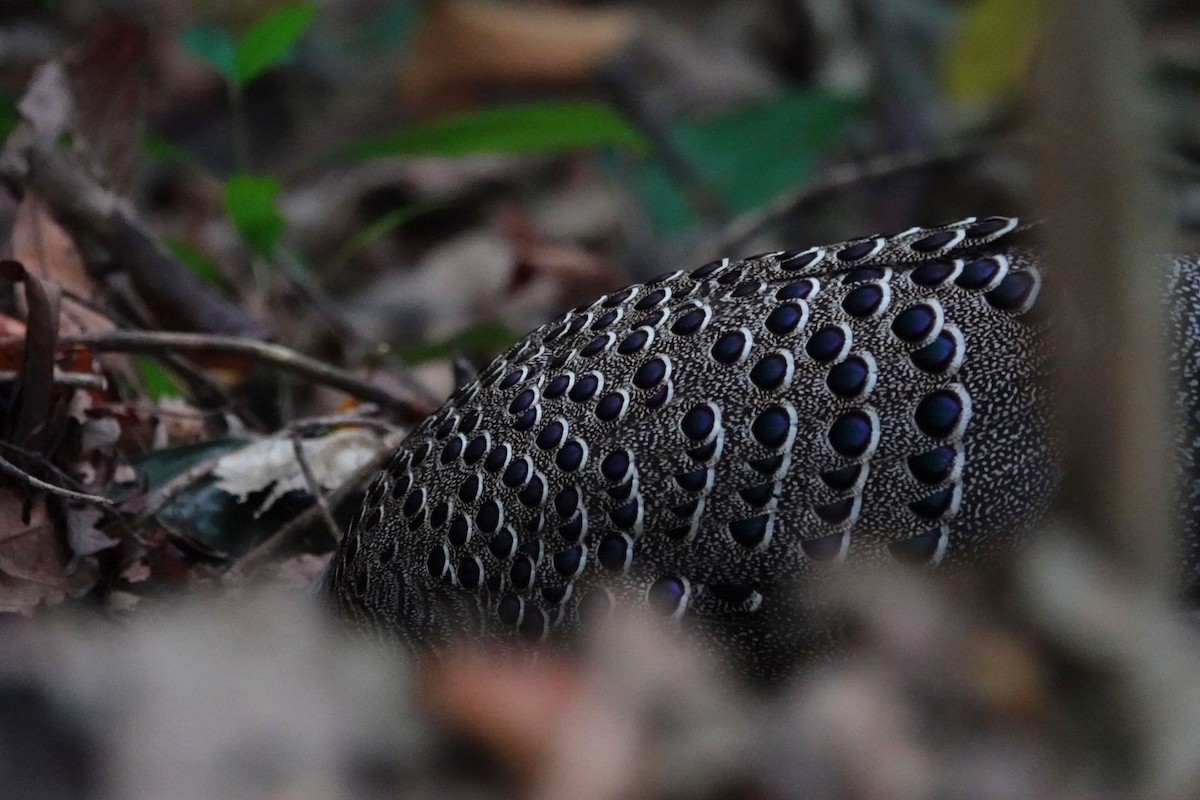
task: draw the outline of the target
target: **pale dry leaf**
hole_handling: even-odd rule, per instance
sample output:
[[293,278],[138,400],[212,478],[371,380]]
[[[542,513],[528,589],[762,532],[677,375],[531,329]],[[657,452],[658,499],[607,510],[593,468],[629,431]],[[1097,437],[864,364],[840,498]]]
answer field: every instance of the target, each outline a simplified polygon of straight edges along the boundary
[[66,510],[67,535],[68,545],[72,554],[72,563],[69,568],[73,568],[80,559],[115,546],[119,543],[101,531],[98,526],[103,517],[101,510],[93,506],[68,506]]
[[72,101],[65,73],[61,64],[52,61],[41,66],[36,69],[26,92],[19,102],[18,109],[21,115],[42,138],[55,139],[67,131],[73,115]]
[[[273,487],[255,514],[263,514],[283,495],[294,490],[309,490],[296,458],[292,442],[288,439],[272,438],[252,444],[219,459],[213,474],[217,477],[216,487],[244,501],[250,494]],[[360,468],[377,457],[385,445],[377,438],[359,427],[336,431],[321,438],[303,440],[302,447],[316,482],[325,490],[339,486]]]

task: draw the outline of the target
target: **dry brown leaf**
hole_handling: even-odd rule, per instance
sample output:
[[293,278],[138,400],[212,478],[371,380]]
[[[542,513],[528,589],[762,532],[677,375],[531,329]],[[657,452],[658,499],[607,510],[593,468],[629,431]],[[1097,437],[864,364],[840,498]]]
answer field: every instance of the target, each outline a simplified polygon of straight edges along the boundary
[[[72,237],[52,216],[44,202],[31,191],[27,191],[18,208],[12,236],[14,258],[22,262],[32,274],[63,287],[82,298],[94,295],[94,288],[83,259]],[[105,332],[115,328],[109,319],[68,299],[60,319],[60,333],[65,336],[88,332]]]
[[28,613],[39,604],[57,604],[70,596],[79,596],[94,587],[99,572],[91,560],[80,560],[72,571],[72,555],[64,537],[49,512],[43,497],[30,501],[28,521],[23,516],[26,500],[25,495],[7,487],[0,487],[0,611]]
[[457,0],[434,4],[403,68],[400,100],[415,113],[442,113],[474,106],[480,90],[489,87],[523,87],[533,85],[573,85],[588,81],[603,64],[613,58],[636,36],[642,20],[632,11],[530,7]]

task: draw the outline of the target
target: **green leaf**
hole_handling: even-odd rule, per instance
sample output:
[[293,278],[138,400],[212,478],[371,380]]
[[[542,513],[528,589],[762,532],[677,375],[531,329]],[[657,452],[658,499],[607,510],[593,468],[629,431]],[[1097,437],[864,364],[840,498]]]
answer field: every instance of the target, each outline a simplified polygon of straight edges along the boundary
[[180,34],[180,44],[186,51],[210,64],[228,80],[236,80],[235,57],[237,45],[231,36],[223,30],[213,26],[201,25],[187,29]]
[[943,59],[941,72],[943,89],[952,102],[961,105],[971,103],[985,103],[1017,89],[1027,76],[1043,24],[1048,5],[1042,0],[976,0],[957,15],[955,27]]
[[165,238],[163,243],[170,253],[197,275],[213,286],[223,291],[228,288],[223,276],[212,261],[200,250],[184,240],[176,238]]
[[649,149],[644,137],[619,115],[605,105],[585,102],[546,102],[497,107],[445,119],[419,126],[394,134],[361,142],[342,151],[342,157],[358,160],[385,156],[457,156],[476,153],[548,152],[590,147],[617,146],[643,152]]
[[144,356],[136,356],[134,359],[139,373],[148,393],[153,400],[157,400],[165,396],[180,396],[184,394],[181,388],[174,378],[159,365],[154,359]]
[[239,173],[231,177],[226,185],[225,202],[226,212],[248,246],[256,253],[265,258],[271,258],[275,246],[285,231],[286,223],[274,202],[281,190],[280,182],[272,177]]
[[[672,140],[707,186],[711,188],[735,214],[756,208],[786,190],[793,189],[811,179],[819,157],[840,138],[859,107],[859,102],[821,90],[790,91],[715,117],[701,120],[681,120],[671,125]],[[642,197],[652,222],[662,231],[680,233],[697,224],[695,215],[659,158],[644,166],[640,180]]]
[[260,20],[243,37],[235,47],[233,76],[241,85],[247,83],[266,69],[281,61],[312,21],[316,13],[316,6],[305,2],[283,7]]

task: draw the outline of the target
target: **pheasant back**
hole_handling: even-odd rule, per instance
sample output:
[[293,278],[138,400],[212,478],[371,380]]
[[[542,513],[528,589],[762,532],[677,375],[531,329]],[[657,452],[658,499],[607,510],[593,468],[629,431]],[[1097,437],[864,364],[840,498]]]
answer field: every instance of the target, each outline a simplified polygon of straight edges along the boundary
[[326,576],[326,593],[342,619],[417,647],[434,647],[461,633],[555,639],[621,604],[644,604],[676,620],[750,676],[770,676],[829,643],[798,617],[794,586],[846,559],[896,559],[929,565],[977,559],[1027,530],[1044,512],[1057,481],[1044,377],[1049,326],[1040,311],[1043,277],[1032,254],[1010,244],[1017,219],[996,217],[739,260],[724,260],[665,275],[602,297],[538,329],[493,362],[410,435],[372,485]]

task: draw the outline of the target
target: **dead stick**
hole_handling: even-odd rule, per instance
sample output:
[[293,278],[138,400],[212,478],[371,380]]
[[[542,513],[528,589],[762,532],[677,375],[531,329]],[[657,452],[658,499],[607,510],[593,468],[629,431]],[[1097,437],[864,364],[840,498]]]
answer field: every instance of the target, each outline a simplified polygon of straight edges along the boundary
[[[60,344],[85,346],[100,352],[135,352],[159,355],[179,351],[240,356],[271,365],[309,380],[336,388],[356,397],[399,412],[410,420],[423,419],[432,410],[424,397],[412,398],[398,395],[383,387],[366,382],[345,371],[278,344],[224,335],[154,331],[115,331],[106,333],[86,334],[63,338]],[[3,343],[20,340],[8,339]]]

